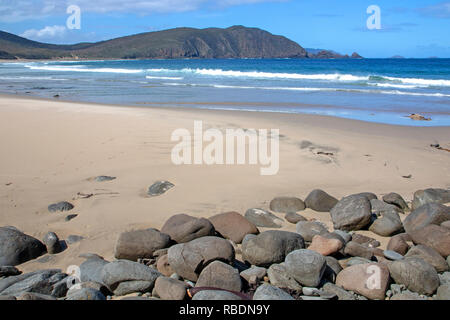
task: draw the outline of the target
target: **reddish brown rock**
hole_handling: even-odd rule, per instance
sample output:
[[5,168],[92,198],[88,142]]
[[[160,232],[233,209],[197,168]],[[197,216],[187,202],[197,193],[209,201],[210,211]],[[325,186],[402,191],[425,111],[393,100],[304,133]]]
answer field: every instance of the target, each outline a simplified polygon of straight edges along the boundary
[[450,255],[450,230],[444,227],[439,226],[431,224],[423,228],[414,231],[410,233],[411,238],[415,244],[422,244],[431,248],[437,251],[445,258]]
[[225,212],[227,213],[222,213],[209,218],[215,229],[219,233],[224,237],[231,240],[237,244],[241,243],[244,237],[248,234],[258,234],[259,232],[256,226],[239,213],[235,212]]
[[179,214],[171,217],[164,225],[160,231],[167,234],[174,240],[178,243],[185,243],[193,240],[199,238],[209,236],[214,236],[215,232],[214,228],[212,224],[208,219],[202,218],[197,218],[184,214]]
[[312,240],[312,244],[307,249],[315,251],[325,256],[327,256],[337,252],[343,247],[343,243],[340,240],[331,238],[327,238],[320,235],[315,235]]
[[393,236],[390,240],[387,246],[387,250],[395,251],[396,252],[402,255],[405,255],[409,249],[409,245],[407,243],[405,239],[405,234],[400,234]]

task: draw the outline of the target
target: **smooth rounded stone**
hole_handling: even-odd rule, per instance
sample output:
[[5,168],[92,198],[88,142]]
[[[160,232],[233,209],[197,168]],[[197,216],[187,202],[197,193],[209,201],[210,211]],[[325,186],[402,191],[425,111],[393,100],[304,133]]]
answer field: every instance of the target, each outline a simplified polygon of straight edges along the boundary
[[325,225],[319,222],[315,221],[306,221],[302,222],[302,221],[297,223],[296,228],[296,232],[302,236],[305,241],[310,242],[311,242],[314,236],[329,232]]
[[64,201],[63,202],[59,202],[48,206],[48,211],[51,212],[60,212],[69,211],[73,209],[74,207],[74,205],[68,202]]
[[170,277],[174,272],[173,268],[170,265],[168,259],[168,254],[161,256],[157,261],[156,267],[157,265],[157,270],[162,274],[167,277]]
[[215,230],[213,225],[208,219],[202,218],[197,218],[184,214],[179,214],[173,216],[167,220],[163,227],[162,226],[161,232],[167,234],[172,239],[178,243],[185,243],[201,237],[211,236],[215,236]]
[[103,267],[109,263],[109,262],[105,260],[102,258],[92,257],[83,262],[80,266],[80,280],[83,282],[88,282],[92,281],[93,282],[102,283],[102,271]]
[[450,220],[450,208],[444,205],[436,203],[429,203],[417,208],[409,214],[403,222],[404,227],[405,231],[409,234],[415,230],[420,229],[432,224],[435,225],[439,225],[444,222]]
[[429,225],[424,228],[416,230],[410,233],[411,238],[415,244],[420,244],[425,245],[437,251],[444,257],[448,257],[450,254],[450,230],[446,228],[440,226],[434,225]]
[[268,277],[271,284],[278,287],[290,289],[296,291],[301,292],[302,287],[288,272],[285,263],[279,264],[274,264],[270,266],[267,272]]
[[418,300],[422,301],[427,299],[424,298],[422,298],[418,295],[410,292],[403,292],[394,295],[389,299],[392,301],[409,301]]
[[0,277],[6,277],[20,275],[22,272],[15,267],[13,266],[0,266]]
[[48,232],[44,237],[42,242],[46,245],[47,249],[47,252],[50,254],[55,254],[61,252],[62,250],[58,236],[53,232]]
[[240,275],[240,276],[248,282],[250,283],[251,281],[251,279],[256,279],[256,281],[258,281],[264,278],[267,274],[267,269],[265,268],[254,266],[250,268],[241,272]]
[[440,273],[445,272],[449,270],[449,267],[446,260],[435,250],[431,248],[424,245],[416,245],[411,248],[406,255],[406,257],[416,257],[421,258],[433,266],[439,274]]
[[354,265],[346,268],[337,275],[336,284],[346,290],[352,291],[365,297],[371,300],[384,300],[387,289],[388,289],[390,276],[389,275],[389,269],[384,264],[378,263],[372,263],[368,264],[364,264]]
[[374,261],[365,258],[359,257],[355,257],[351,258],[346,261],[345,262],[344,266],[345,268],[356,265],[363,264],[371,263]]
[[293,297],[283,290],[277,287],[268,284],[264,284],[257,288],[257,289],[254,294],[253,299],[254,300],[295,300]]
[[441,227],[444,227],[450,229],[450,220],[448,221],[446,221],[441,223]]
[[336,295],[338,298],[338,300],[356,300],[356,299],[355,295],[340,287],[330,282],[326,282],[322,288],[323,291],[327,293]]
[[420,258],[412,257],[408,257],[401,260],[392,262],[388,267],[392,278],[394,279],[396,283],[405,285],[407,289],[420,294],[429,295],[433,294],[438,287],[440,282],[439,277],[434,267],[424,260]]
[[304,240],[302,236],[296,233],[284,231],[270,230],[262,233],[243,242],[242,247],[242,255],[243,259],[253,265],[264,267],[267,267],[273,264],[283,262],[286,256],[291,252],[298,249],[303,249],[305,246]]
[[106,182],[111,181],[116,179],[116,177],[108,176],[98,176],[93,179],[97,182]]
[[175,185],[168,181],[158,181],[153,184],[153,185],[149,187],[147,194],[152,197],[155,196],[159,196],[165,193],[169,190],[175,186]]
[[46,252],[46,246],[42,242],[35,238],[15,229],[10,228],[0,227],[0,266],[15,266],[36,258],[42,255]]
[[69,214],[71,215],[67,215],[65,218],[65,222],[66,220],[67,222],[72,220],[78,216],[77,214]]
[[387,246],[387,250],[389,250],[394,251],[402,255],[404,255],[408,252],[409,248],[409,244],[405,241],[404,236],[406,234],[400,234],[393,236],[389,241]]
[[115,259],[124,259],[134,261],[144,258],[152,258],[155,251],[169,246],[171,242],[170,236],[155,229],[148,229],[144,230],[140,230],[125,232],[121,233],[116,243],[115,250]]
[[401,195],[393,192],[387,194],[382,197],[383,201],[389,204],[397,206],[399,208],[404,211],[405,210],[409,209],[408,205]]
[[319,296],[320,294],[320,290],[316,288],[308,287],[303,287],[302,290],[303,295],[308,296]]
[[190,287],[185,282],[165,277],[158,277],[155,283],[155,291],[159,297],[163,300],[184,300],[187,295],[187,289]]
[[229,263],[233,262],[235,258],[235,251],[231,243],[227,240],[217,237],[204,237],[182,244],[178,244],[169,248],[168,253],[168,261],[173,270],[183,278],[193,281],[197,281],[199,275],[206,266],[213,261],[218,260]]
[[231,239],[234,243],[238,244],[242,243],[244,237],[248,234],[258,234],[259,232],[256,226],[239,213],[235,212],[225,212],[227,213],[222,213],[209,218],[209,220],[213,225],[216,231],[222,236],[227,239]]
[[0,295],[0,301],[13,301],[17,300],[15,296],[4,295]]
[[312,240],[311,245],[307,249],[315,251],[325,256],[331,255],[337,252],[341,249],[343,248],[343,242],[337,239],[331,239],[324,237],[320,235],[315,235]]
[[326,261],[324,257],[320,254],[311,250],[301,249],[292,252],[286,256],[285,264],[288,272],[292,275],[295,280],[304,286],[317,287],[321,280],[326,268]]
[[84,240],[84,237],[77,235],[69,235],[67,238],[66,243],[69,244],[73,244],[81,241]]
[[294,212],[290,212],[285,215],[285,220],[293,224],[297,224],[298,222],[305,221],[309,221],[306,218]]
[[100,291],[90,288],[81,288],[83,289],[74,290],[70,290],[66,298],[66,300],[76,300],[80,301],[81,300],[106,300],[106,298]]
[[123,296],[129,294],[139,292],[137,293],[141,293],[150,292],[151,290],[154,286],[154,281],[145,281],[138,280],[134,281],[126,281],[119,283],[115,290],[113,291],[115,296]]
[[450,202],[450,190],[440,189],[435,189],[432,188],[424,190],[419,190],[414,193],[414,198],[412,204],[412,211],[426,204],[433,203],[444,204]]
[[17,296],[25,292],[33,292],[50,295],[51,294],[53,286],[63,279],[67,277],[67,275],[63,273],[58,269],[49,269],[45,270],[41,270],[15,276],[8,277],[4,279],[0,280],[0,295],[12,295]]
[[295,197],[275,197],[270,203],[270,210],[275,211],[273,212],[285,213],[296,212],[305,210],[306,207],[304,202],[300,199]]
[[371,200],[378,199],[377,195],[371,192],[361,192],[363,193],[354,194],[350,196],[358,197],[362,197],[366,198],[370,203]]
[[229,265],[219,261],[214,261],[204,268],[200,274],[196,283],[196,287],[209,287],[222,289],[236,292],[240,292],[242,288],[242,282],[238,270]]
[[382,217],[377,219],[373,222],[369,228],[369,230],[373,232],[378,235],[385,237],[389,237],[393,235],[403,231],[403,225],[399,215],[397,211],[392,210],[390,211],[386,211],[382,212]]
[[371,248],[376,248],[380,246],[381,245],[379,241],[375,239],[361,234],[353,233],[352,234],[352,241]]
[[441,274],[439,274],[440,283],[441,285],[444,284],[450,284],[450,272],[445,272]]
[[219,300],[227,301],[238,300],[242,300],[242,298],[232,293],[227,291],[217,290],[205,290],[199,292],[195,294],[192,300],[212,300],[210,301]]
[[370,201],[371,207],[372,212],[378,216],[382,215],[384,212],[389,211],[402,212],[401,209],[394,205],[389,204],[383,201],[376,199],[374,199]]
[[347,243],[344,249],[344,253],[347,255],[355,257],[361,257],[366,259],[371,260],[373,256],[373,252],[370,248],[358,243],[354,241],[349,241],[351,242]]
[[[101,273],[102,283],[105,284],[113,293],[123,282],[138,281],[142,281],[149,282],[151,287],[154,283],[157,277],[162,276],[158,271],[154,269],[138,263],[126,260],[119,260],[107,264],[102,268]],[[141,288],[141,283],[136,282],[132,284],[137,286],[135,287]],[[118,290],[123,291],[124,285],[122,285]],[[132,287],[129,288],[132,290]]]
[[384,257],[390,260],[391,260],[395,261],[404,259],[404,256],[394,251],[389,250],[385,250],[384,253]]
[[256,208],[251,208],[253,209],[248,209],[245,214],[245,218],[246,218],[251,222],[258,227],[275,228],[281,228],[283,220],[278,217],[272,213],[268,211],[262,209]]
[[441,285],[437,290],[436,299],[439,300],[450,300],[450,284],[443,284],[445,285]]
[[306,207],[318,212],[330,212],[330,211],[338,202],[338,200],[330,195],[324,191],[319,189],[317,189],[310,192],[310,193],[305,200]]
[[371,211],[371,206],[369,201],[366,197],[362,196],[348,196],[339,201],[330,211],[332,222],[333,220],[334,229],[337,229],[345,231],[360,230],[366,227],[371,221],[372,214]]
[[344,239],[344,245],[351,241],[352,239],[352,235],[350,233],[340,230],[335,230],[331,233],[334,234],[335,234],[342,238],[343,241]]

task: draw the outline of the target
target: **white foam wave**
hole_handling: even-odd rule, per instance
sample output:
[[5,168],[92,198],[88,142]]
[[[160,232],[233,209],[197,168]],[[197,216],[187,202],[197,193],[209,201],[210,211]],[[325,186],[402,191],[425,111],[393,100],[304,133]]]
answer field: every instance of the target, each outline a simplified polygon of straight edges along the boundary
[[47,77],[43,77],[35,76],[37,77],[29,76],[13,76],[9,77],[7,76],[3,76],[5,77],[0,77],[0,80],[39,80],[58,81],[68,81],[68,79],[59,78]]
[[405,78],[387,77],[383,77],[386,79],[395,82],[399,82],[399,83],[415,85],[430,86],[450,86],[450,80],[440,79],[432,79],[412,78]]

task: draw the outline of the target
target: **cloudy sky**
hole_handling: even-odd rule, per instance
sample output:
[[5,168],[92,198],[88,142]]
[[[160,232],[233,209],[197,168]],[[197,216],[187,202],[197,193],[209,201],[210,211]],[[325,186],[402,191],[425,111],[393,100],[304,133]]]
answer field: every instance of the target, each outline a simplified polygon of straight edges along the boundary
[[[287,37],[308,48],[324,48],[346,53],[358,52],[365,57],[389,57],[395,55],[410,57],[450,57],[450,1],[420,0],[226,0],[138,0],[131,1],[117,0],[0,0],[0,30],[9,32],[42,42],[59,43],[92,42],[132,34],[184,26],[200,28],[213,27],[228,27],[234,25],[242,25],[261,28]],[[378,5],[381,10],[381,30],[369,30],[365,24],[370,15],[366,12],[369,5]],[[67,7],[77,5],[81,11],[81,29],[67,29],[67,19],[71,16],[67,12]]]

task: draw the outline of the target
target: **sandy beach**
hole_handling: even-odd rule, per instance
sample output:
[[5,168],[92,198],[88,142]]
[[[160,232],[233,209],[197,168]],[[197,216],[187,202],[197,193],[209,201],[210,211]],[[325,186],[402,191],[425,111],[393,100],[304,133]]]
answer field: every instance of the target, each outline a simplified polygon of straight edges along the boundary
[[[445,148],[450,148],[450,127],[427,128],[385,125],[323,116],[290,114],[142,107],[123,107],[25,98],[14,96],[0,96],[0,226],[10,225],[40,239],[49,231],[56,232],[62,240],[71,235],[79,235],[85,239],[68,247],[64,252],[44,259],[31,260],[19,267],[24,272],[47,268],[65,268],[83,261],[78,255],[85,253],[96,253],[113,260],[115,242],[122,231],[151,227],[160,228],[169,217],[178,213],[184,213],[197,217],[209,217],[222,212],[235,211],[244,214],[248,208],[268,208],[269,203],[275,196],[294,196],[304,199],[311,190],[320,188],[339,199],[344,196],[363,191],[373,192],[379,196],[391,192],[397,192],[410,202],[415,191],[429,187],[450,188],[450,152],[429,147],[436,142]],[[276,176],[260,176],[259,166],[191,165],[176,166],[172,163],[170,155],[175,143],[169,140],[174,129],[183,128],[193,131],[194,120],[202,120],[205,127],[222,129],[231,128],[280,129],[280,170]],[[168,180],[176,186],[161,197],[146,197],[148,187],[158,180]],[[75,209],[67,213],[50,213],[46,206],[59,201],[69,201],[75,205]],[[333,228],[329,213],[319,213],[307,209],[302,214],[309,219],[318,219]],[[100,175],[114,176],[118,179],[108,182],[96,182],[90,179]],[[283,229],[294,231],[296,225],[285,222]],[[77,214],[76,219],[65,221],[67,214]],[[385,247],[387,240],[372,233]],[[89,198],[84,198],[79,194],[94,194]]]

